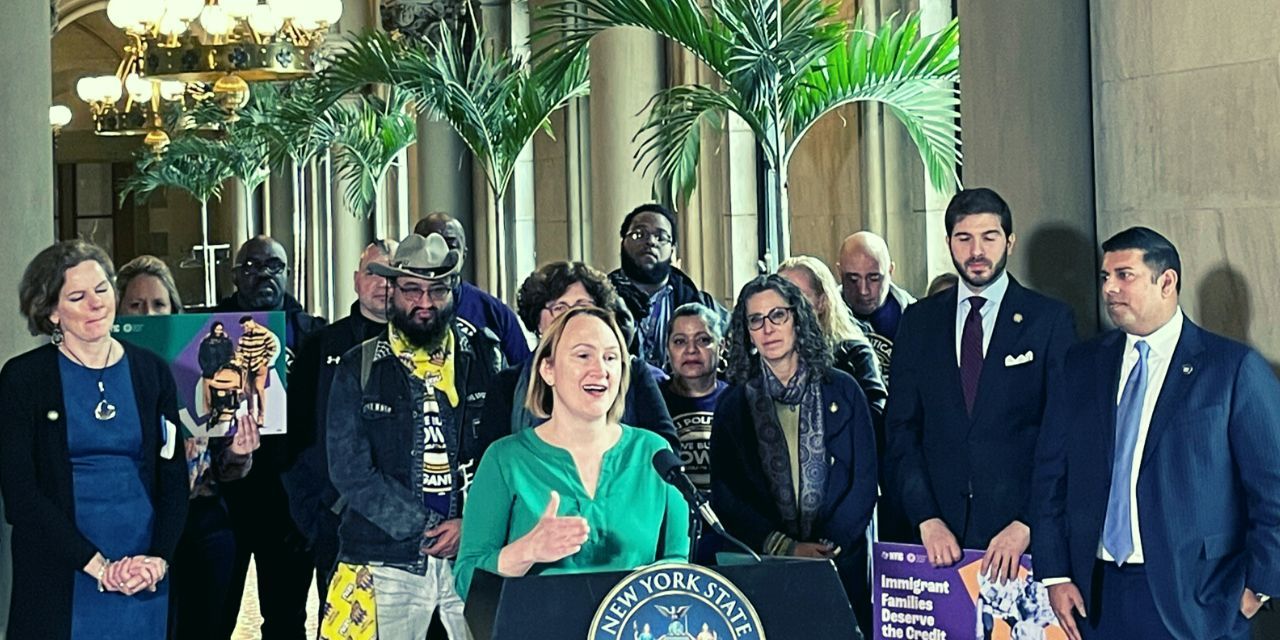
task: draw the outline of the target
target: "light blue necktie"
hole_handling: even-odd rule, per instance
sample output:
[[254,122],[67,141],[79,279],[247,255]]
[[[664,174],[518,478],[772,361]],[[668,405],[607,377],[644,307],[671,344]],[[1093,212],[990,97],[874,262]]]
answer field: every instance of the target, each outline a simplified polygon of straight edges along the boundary
[[1138,438],[1144,401],[1147,389],[1147,357],[1151,347],[1144,341],[1139,341],[1134,345],[1140,355],[1127,380],[1117,408],[1115,440],[1115,452],[1113,462],[1111,484],[1103,533],[1103,547],[1121,566],[1135,551],[1131,521],[1130,483],[1135,462],[1135,451]]

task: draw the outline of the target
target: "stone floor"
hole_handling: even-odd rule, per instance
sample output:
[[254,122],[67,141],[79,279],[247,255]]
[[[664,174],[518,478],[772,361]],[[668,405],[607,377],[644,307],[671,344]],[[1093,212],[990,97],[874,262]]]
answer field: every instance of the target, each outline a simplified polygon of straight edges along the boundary
[[[236,627],[230,640],[261,640],[260,628],[262,620],[259,610],[257,587],[256,568],[251,558],[251,560]],[[314,582],[307,603],[307,637],[314,638],[317,633],[317,625],[318,597]]]

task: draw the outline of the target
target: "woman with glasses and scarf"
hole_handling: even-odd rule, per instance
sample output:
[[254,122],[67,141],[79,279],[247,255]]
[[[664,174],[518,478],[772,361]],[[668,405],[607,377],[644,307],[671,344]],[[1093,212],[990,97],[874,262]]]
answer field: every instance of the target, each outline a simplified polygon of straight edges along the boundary
[[712,501],[728,532],[763,554],[832,559],[852,603],[867,600],[865,536],[877,495],[877,474],[874,428],[865,396],[852,376],[833,368],[830,348],[811,305],[796,286],[777,274],[756,277],[742,288],[733,312],[729,336],[728,376],[733,386],[723,393],[714,415],[711,439]]

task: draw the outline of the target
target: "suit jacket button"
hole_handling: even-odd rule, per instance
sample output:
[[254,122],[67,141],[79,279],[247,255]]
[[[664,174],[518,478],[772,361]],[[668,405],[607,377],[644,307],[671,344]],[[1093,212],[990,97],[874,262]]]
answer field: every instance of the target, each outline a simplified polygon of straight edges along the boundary
[[48,411],[46,416],[49,421],[57,421],[59,418],[59,413],[55,410]]

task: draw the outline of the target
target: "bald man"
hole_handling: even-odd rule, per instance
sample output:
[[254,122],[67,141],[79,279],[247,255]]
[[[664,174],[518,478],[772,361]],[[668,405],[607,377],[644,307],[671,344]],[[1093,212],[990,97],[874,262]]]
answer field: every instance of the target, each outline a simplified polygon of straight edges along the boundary
[[[294,445],[294,427],[307,431],[293,417],[306,403],[300,393],[288,396],[289,434],[264,437],[248,474],[242,480],[222,485],[236,540],[236,553],[224,622],[234,627],[251,553],[255,559],[264,637],[304,637],[305,610],[314,564],[311,553],[299,542],[303,539],[291,517],[282,477],[298,450]],[[299,370],[293,366],[294,355],[307,340],[325,325],[325,321],[306,312],[298,301],[287,292],[288,258],[281,244],[268,236],[260,235],[244,243],[236,253],[233,271],[236,292],[221,301],[214,311],[220,313],[266,311],[283,311],[286,318],[285,353],[289,377]]]
[[915,302],[915,298],[892,282],[894,267],[887,245],[881,237],[869,231],[861,231],[848,236],[842,243],[836,270],[840,276],[844,300],[859,321],[870,327],[869,337],[880,361],[883,376],[888,384],[893,343],[896,337],[898,324],[906,307]]
[[[531,354],[528,343],[516,314],[499,299],[463,280],[459,280],[459,284],[454,293],[458,326],[465,334],[488,328],[500,341],[502,351],[510,365],[523,364]],[[459,221],[447,213],[438,211],[426,214],[415,226],[414,233],[426,237],[433,233],[443,236],[449,248],[461,252],[464,263],[467,258],[465,231]]]
[[318,586],[323,594],[335,564],[338,548],[337,528],[339,523],[338,515],[334,510],[338,495],[329,479],[324,430],[330,387],[341,356],[355,346],[385,331],[387,325],[388,279],[370,272],[371,264],[387,264],[398,243],[393,240],[376,240],[364,249],[357,269],[352,276],[357,299],[351,306],[349,315],[326,327],[304,345],[299,354],[292,389],[311,402],[298,403],[295,414],[291,416],[291,437],[301,451],[297,461],[285,477],[285,485],[289,495],[289,504],[294,520],[307,539],[314,554]]

